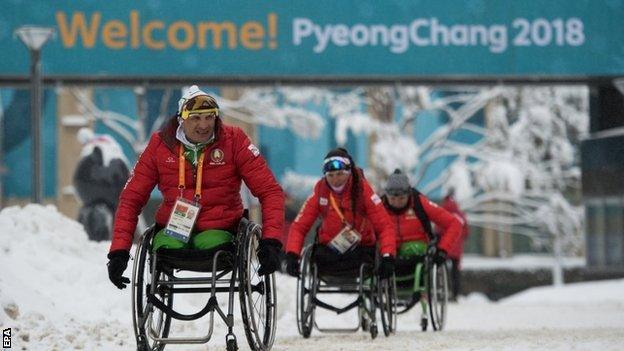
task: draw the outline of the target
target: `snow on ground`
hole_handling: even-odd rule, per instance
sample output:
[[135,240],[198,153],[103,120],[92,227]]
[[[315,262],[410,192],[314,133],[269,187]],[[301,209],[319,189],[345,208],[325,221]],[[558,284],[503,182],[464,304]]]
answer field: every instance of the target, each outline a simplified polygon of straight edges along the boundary
[[[129,288],[119,292],[108,280],[106,268],[108,244],[90,242],[79,224],[61,215],[51,206],[29,205],[23,208],[13,207],[3,209],[0,216],[0,329],[13,328],[13,350],[134,350]],[[387,338],[380,336],[375,340],[363,332],[352,334],[321,334],[315,330],[309,340],[303,340],[297,333],[295,314],[295,279],[278,274],[278,327],[274,350],[445,350],[621,350],[624,343],[624,280],[569,284],[560,288],[546,287],[534,288],[495,303],[488,301],[483,295],[473,294],[449,306],[448,323],[444,332],[420,332],[419,327],[419,313],[415,309],[399,317],[397,334]],[[213,338],[208,345],[182,346],[168,346],[166,350],[224,350],[225,327],[216,317]],[[176,336],[189,335],[199,336],[207,330],[206,319],[190,323],[174,323],[172,334]],[[353,314],[338,316],[325,312],[316,316],[319,323],[335,326],[356,323]],[[207,300],[201,295],[176,300],[176,307],[185,312],[197,311]],[[237,316],[235,332],[242,350],[248,350],[241,321]],[[526,257],[521,260],[526,264],[530,259]],[[477,267],[485,265],[473,262]]]

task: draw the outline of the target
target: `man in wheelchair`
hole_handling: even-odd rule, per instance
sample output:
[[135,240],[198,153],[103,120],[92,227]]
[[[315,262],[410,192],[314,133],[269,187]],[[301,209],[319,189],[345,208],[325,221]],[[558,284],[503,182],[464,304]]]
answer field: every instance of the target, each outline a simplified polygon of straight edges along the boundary
[[318,271],[318,275],[325,281],[343,278],[353,278],[361,275],[370,276],[375,273],[384,280],[393,274],[396,247],[394,230],[379,198],[365,179],[361,170],[355,166],[352,158],[345,149],[340,148],[329,151],[324,160],[323,167],[324,177],[316,183],[313,194],[307,199],[291,226],[286,246],[286,269],[289,276],[300,277],[300,262],[306,234],[319,217],[321,222],[317,232],[316,242],[311,250],[311,259]]
[[[424,263],[427,255],[435,265],[443,266],[447,259],[447,254],[461,235],[462,225],[456,217],[431,201],[425,196],[410,186],[408,177],[398,169],[389,176],[385,189],[386,194],[382,198],[385,207],[393,222],[397,238],[397,257],[395,271],[399,291],[409,289],[413,284],[413,279],[402,279],[402,277],[414,277],[415,265]],[[412,302],[418,302],[421,298],[421,292],[414,288]],[[435,224],[441,234],[439,238],[434,236],[432,229],[431,222]],[[416,285],[424,285],[425,272],[424,271]]]
[[211,250],[227,246],[234,241],[243,212],[240,190],[242,180],[259,200],[262,208],[262,236],[257,247],[257,256],[260,263],[259,275],[269,275],[279,268],[280,237],[284,218],[284,196],[281,188],[258,150],[240,128],[223,124],[220,115],[220,109],[215,99],[195,86],[191,86],[183,95],[178,104],[178,111],[162,129],[152,135],[146,148],[139,158],[129,179],[120,195],[119,204],[115,217],[112,240],[109,253],[108,271],[111,282],[121,290],[131,281],[122,275],[127,266],[138,217],[149,198],[154,187],[158,186],[163,198],[155,216],[155,226],[157,230],[150,244],[153,252],[166,252],[170,254],[176,250]]

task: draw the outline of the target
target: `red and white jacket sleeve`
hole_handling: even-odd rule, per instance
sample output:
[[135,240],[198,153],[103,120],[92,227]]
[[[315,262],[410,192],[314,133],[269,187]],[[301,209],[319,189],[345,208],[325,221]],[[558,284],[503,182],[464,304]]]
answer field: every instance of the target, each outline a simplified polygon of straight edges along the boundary
[[391,220],[383,205],[382,201],[378,195],[373,190],[367,182],[363,180],[363,198],[367,216],[373,224],[374,229],[378,236],[380,254],[389,254],[396,257],[396,237],[395,228],[392,224]]
[[260,200],[262,212],[262,226],[263,238],[280,239],[282,234],[284,223],[284,194],[281,187],[272,173],[263,157],[261,156],[257,147],[251,143],[250,139],[246,136],[242,130],[237,128],[235,135],[235,151],[236,149],[235,161],[240,174],[243,180],[253,195]]
[[158,174],[156,158],[156,149],[161,142],[160,138],[157,134],[153,134],[146,148],[140,156],[125,186],[120,195],[118,207],[115,216],[113,231],[113,236],[110,248],[110,251],[119,250],[130,250],[139,215],[149,199],[150,195],[158,180]]
[[312,194],[307,198],[294,221],[293,221],[289,231],[286,248],[286,252],[296,253],[296,255],[300,255],[306,235],[318,217],[320,213],[318,191],[319,187],[319,183],[317,183]]
[[456,217],[456,216],[431,201],[425,196],[421,194],[420,199],[422,205],[428,217],[440,230],[439,230],[442,234],[438,247],[447,252],[453,249],[457,242],[460,238],[462,230],[462,224]]

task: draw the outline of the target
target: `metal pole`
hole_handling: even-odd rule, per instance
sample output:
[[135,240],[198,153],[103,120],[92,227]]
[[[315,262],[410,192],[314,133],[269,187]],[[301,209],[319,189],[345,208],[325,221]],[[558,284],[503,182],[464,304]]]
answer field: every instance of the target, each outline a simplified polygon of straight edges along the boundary
[[32,146],[32,203],[41,203],[43,199],[43,190],[41,168],[41,115],[42,101],[41,86],[42,82],[41,75],[40,50],[30,50],[31,58],[31,106]]

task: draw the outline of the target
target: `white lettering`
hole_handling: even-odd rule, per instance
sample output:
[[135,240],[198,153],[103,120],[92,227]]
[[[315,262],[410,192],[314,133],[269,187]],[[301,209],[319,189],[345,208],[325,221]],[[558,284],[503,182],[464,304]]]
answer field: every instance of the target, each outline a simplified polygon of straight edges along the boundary
[[447,27],[438,23],[437,18],[432,18],[430,27],[430,31],[431,41],[432,45],[438,45],[438,39],[440,39],[441,44],[445,46],[449,45],[449,32]]
[[345,46],[349,44],[349,28],[345,25],[339,24],[341,25],[336,25],[332,34],[332,40],[335,45],[340,46]]
[[408,50],[409,44],[409,40],[407,28],[408,27],[397,25],[392,26],[390,34],[391,38],[391,44],[390,51],[394,53],[402,53]]
[[320,26],[314,26],[314,30],[315,36],[317,40],[317,45],[312,49],[316,53],[320,53],[324,51],[325,50],[331,34],[331,27],[333,26],[327,25],[324,31]]
[[370,35],[371,45],[373,46],[377,46],[380,42],[382,46],[387,46],[389,43],[389,38],[388,27],[383,25],[372,25],[370,28],[371,33]]
[[306,18],[295,18],[293,21],[293,45],[300,45],[303,37],[311,36],[312,30],[313,22]]
[[490,44],[490,51],[494,53],[502,53],[507,49],[508,45],[508,40],[507,27],[502,25],[495,25],[490,27],[488,39]]
[[[415,18],[410,23],[372,24],[357,23],[350,25],[342,23],[318,24],[308,18],[294,18],[292,25],[292,41],[295,46],[303,45],[304,40],[309,40],[314,53],[322,53],[331,46],[340,47],[356,46],[354,47],[381,46],[395,54],[406,53],[411,47],[431,47],[442,46],[465,47],[483,47],[496,54],[503,53],[507,50],[510,44],[514,46],[532,46],[545,47],[554,45],[561,46],[579,46],[585,42],[585,35],[582,21],[578,18],[564,19],[559,18],[551,20],[542,17],[532,21],[522,18],[515,18],[511,25],[499,24],[486,25],[482,24],[442,23],[435,17],[429,18]],[[514,29],[512,41],[510,40],[508,27]]]
[[413,43],[418,46],[427,46],[430,44],[429,40],[428,40],[423,37],[419,36],[418,32],[420,27],[427,27],[429,26],[429,22],[427,20],[423,19],[419,19],[414,21],[413,21],[410,26],[410,36]]
[[362,24],[356,24],[352,29],[350,37],[351,42],[356,46],[366,46],[369,41],[369,32],[367,27]]

